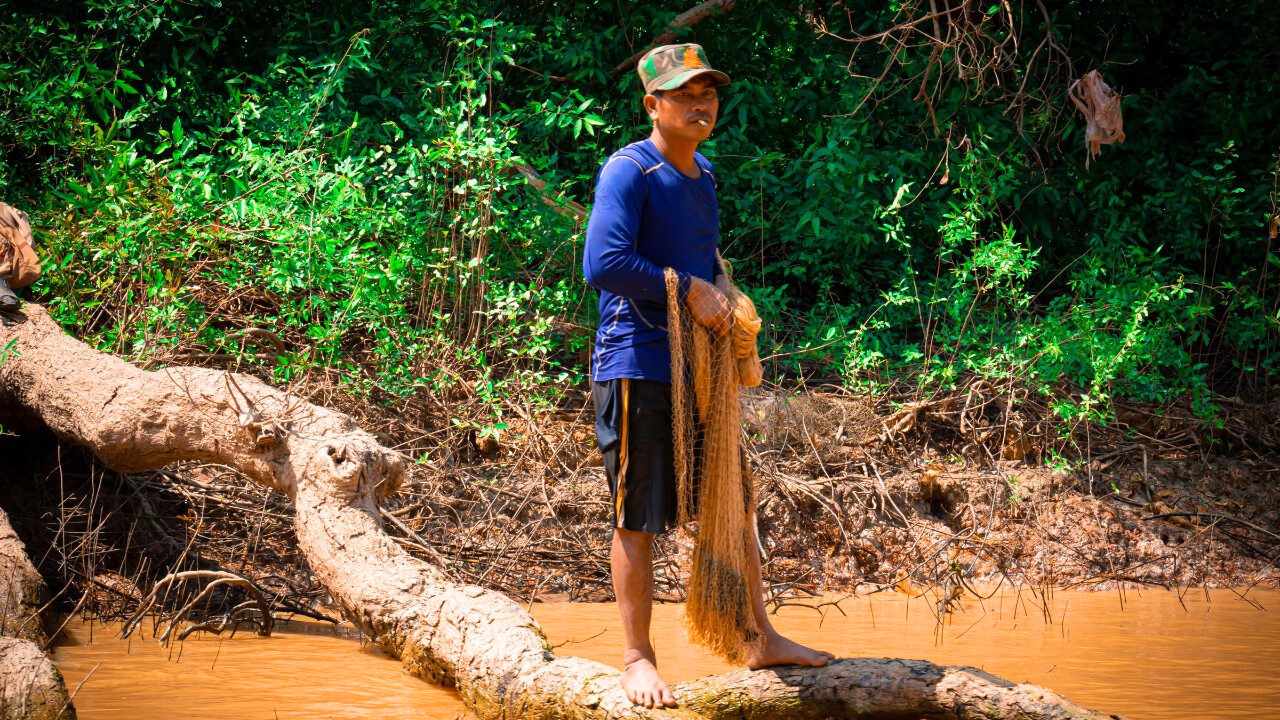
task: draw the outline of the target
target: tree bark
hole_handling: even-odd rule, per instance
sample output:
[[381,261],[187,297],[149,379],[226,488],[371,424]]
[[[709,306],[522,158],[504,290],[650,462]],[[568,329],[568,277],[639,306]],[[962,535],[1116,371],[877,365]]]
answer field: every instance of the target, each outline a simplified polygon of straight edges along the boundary
[[47,639],[39,613],[44,587],[42,578],[28,558],[25,546],[12,527],[5,512],[0,508],[0,635],[44,644]]
[[47,639],[39,612],[43,588],[42,578],[28,559],[25,547],[14,531],[5,513],[0,509],[0,720],[74,720],[75,714],[70,702],[62,676],[50,659],[41,649]]
[[501,593],[451,582],[440,570],[405,553],[381,528],[377,502],[397,487],[406,471],[406,458],[384,447],[346,415],[307,403],[247,376],[185,366],[146,372],[66,336],[39,306],[26,305],[26,321],[0,330],[0,346],[15,338],[17,354],[0,367],[0,397],[34,410],[61,437],[87,446],[118,471],[138,471],[180,460],[212,461],[238,467],[248,478],[288,494],[295,504],[295,527],[302,552],[345,616],[418,677],[456,687],[465,703],[481,718],[941,718],[1100,719],[1106,717],[1073,704],[1043,688],[1009,683],[972,668],[939,666],[923,661],[883,659],[844,659],[821,669],[784,668],[736,672],[680,684],[674,689],[682,707],[663,711],[633,708],[620,690],[618,670],[594,661],[554,655],[536,622],[522,607]]
[[0,636],[0,720],[74,720],[76,716],[70,703],[62,676],[49,658],[38,645],[28,640]]

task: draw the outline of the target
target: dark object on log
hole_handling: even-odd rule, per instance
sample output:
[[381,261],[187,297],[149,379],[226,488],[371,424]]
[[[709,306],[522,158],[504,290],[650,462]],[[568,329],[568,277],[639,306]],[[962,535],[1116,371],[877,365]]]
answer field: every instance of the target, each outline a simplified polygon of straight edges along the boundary
[[20,301],[17,295],[13,291],[6,280],[0,276],[0,312],[11,312],[17,310],[20,305]]
[[480,718],[834,718],[911,717],[985,719],[1102,720],[1106,718],[1034,685],[1015,685],[972,668],[939,666],[923,661],[880,659],[841,660],[823,668],[777,668],[701,678],[674,688],[682,707],[663,711],[634,708],[624,696],[616,669],[584,658],[556,657],[534,619],[520,606],[502,593],[451,582],[436,568],[409,555],[381,528],[378,501],[399,486],[407,459],[381,445],[349,417],[281,392],[251,377],[186,366],[146,372],[66,336],[41,306],[27,305],[25,322],[0,330],[0,344],[16,339],[19,353],[0,367],[0,399],[35,410],[58,435],[85,445],[118,471],[136,471],[180,460],[208,460],[234,466],[254,480],[292,497],[299,545],[318,578],[349,618],[418,677],[454,686]]

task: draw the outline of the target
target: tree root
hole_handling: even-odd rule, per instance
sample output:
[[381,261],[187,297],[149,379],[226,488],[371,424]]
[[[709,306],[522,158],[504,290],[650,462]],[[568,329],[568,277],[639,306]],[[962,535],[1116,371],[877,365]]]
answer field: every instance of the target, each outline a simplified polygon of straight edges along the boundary
[[173,633],[202,600],[206,600],[220,587],[240,587],[253,598],[234,607],[216,622],[212,620],[192,624],[177,635],[177,640],[183,640],[195,631],[206,631],[219,634],[230,625],[238,625],[237,616],[256,608],[261,620],[251,620],[257,627],[259,636],[269,636],[273,626],[271,604],[261,589],[249,580],[236,574],[224,571],[195,570],[169,574],[156,583],[153,588],[134,613],[124,624],[120,631],[121,637],[127,637],[135,630],[163,593],[167,595],[172,588],[189,580],[210,580],[207,584],[164,621],[164,628],[160,631],[157,640],[166,645],[174,639]]
[[786,667],[708,677],[675,687],[681,708],[662,711],[631,707],[620,687],[616,669],[580,658],[555,656],[535,620],[519,605],[501,593],[449,581],[438,569],[409,555],[382,530],[378,502],[400,485],[407,459],[384,447],[346,415],[298,399],[250,377],[184,366],[149,373],[67,337],[40,306],[26,305],[25,321],[0,330],[0,343],[16,340],[16,353],[0,369],[0,397],[33,410],[60,436],[87,446],[118,471],[138,471],[180,460],[214,461],[236,467],[253,480],[291,496],[299,545],[318,578],[349,619],[418,677],[453,686],[480,718],[742,718],[870,718],[874,717],[1104,719],[1038,686],[1009,683],[975,669],[896,659],[849,659],[819,669]]

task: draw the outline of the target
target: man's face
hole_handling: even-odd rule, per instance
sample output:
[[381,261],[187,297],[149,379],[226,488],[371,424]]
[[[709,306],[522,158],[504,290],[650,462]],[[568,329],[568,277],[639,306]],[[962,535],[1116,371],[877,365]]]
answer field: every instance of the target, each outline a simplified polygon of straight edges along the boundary
[[717,120],[719,98],[715,81],[705,75],[696,77],[678,88],[644,96],[644,103],[650,118],[654,120],[664,135],[698,143],[708,138]]

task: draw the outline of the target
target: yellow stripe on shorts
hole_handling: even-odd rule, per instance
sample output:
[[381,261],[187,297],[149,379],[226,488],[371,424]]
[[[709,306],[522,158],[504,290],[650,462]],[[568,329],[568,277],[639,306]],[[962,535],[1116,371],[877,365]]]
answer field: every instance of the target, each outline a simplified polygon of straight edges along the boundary
[[623,527],[624,511],[625,482],[629,460],[628,447],[629,380],[624,378],[621,382],[621,394],[622,408],[619,437],[619,457],[618,470],[616,482],[617,486],[615,509],[617,527]]

